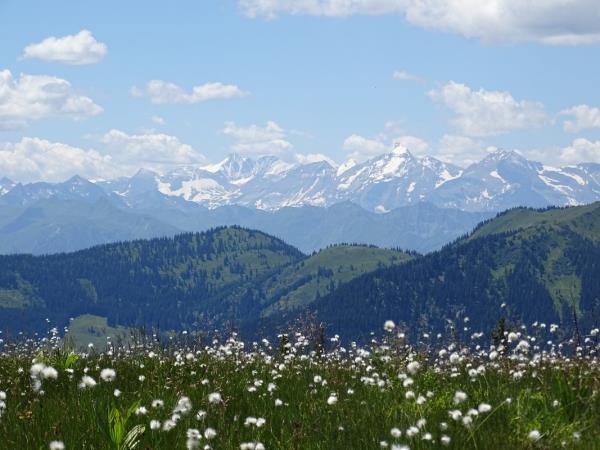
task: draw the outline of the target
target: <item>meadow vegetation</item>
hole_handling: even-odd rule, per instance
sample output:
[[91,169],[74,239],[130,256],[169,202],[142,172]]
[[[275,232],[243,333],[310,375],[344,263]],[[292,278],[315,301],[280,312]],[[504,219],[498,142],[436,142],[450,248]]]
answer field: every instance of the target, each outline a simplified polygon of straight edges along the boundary
[[325,339],[322,332],[307,337],[298,331],[280,335],[277,341],[242,342],[236,335],[200,335],[184,331],[176,336],[137,335],[121,346],[107,338],[105,346],[93,345],[82,351],[73,351],[55,328],[46,337],[3,340],[0,347],[0,448],[13,449],[313,449],[466,449],[499,449],[598,448],[600,444],[600,371],[598,365],[598,329],[566,338],[555,324],[536,323],[508,330],[502,325],[490,337],[469,328],[467,317],[459,328],[444,335],[423,334],[413,341],[390,321],[385,323],[382,337],[373,337],[367,345],[360,346],[336,336]]

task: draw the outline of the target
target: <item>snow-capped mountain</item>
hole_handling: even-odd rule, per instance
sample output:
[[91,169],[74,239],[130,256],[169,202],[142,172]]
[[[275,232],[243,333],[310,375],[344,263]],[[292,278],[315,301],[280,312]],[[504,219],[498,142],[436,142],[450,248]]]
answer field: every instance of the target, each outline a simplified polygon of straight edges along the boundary
[[528,160],[516,152],[499,150],[464,169],[431,157],[418,157],[402,147],[360,163],[350,160],[336,168],[327,161],[290,164],[270,155],[253,160],[233,153],[218,164],[203,166],[186,166],[161,174],[141,168],[134,176],[108,181],[90,182],[79,177],[57,184],[44,183],[16,184],[6,179],[0,180],[0,199],[23,205],[41,198],[79,196],[93,199],[104,194],[126,206],[142,205],[146,208],[190,204],[198,205],[212,209],[227,205],[236,205],[271,211],[286,207],[316,206],[325,207],[342,202],[353,202],[372,212],[384,213],[400,207],[425,202],[441,207],[477,212],[497,211],[516,206],[575,205],[600,200],[600,164],[586,163],[564,167],[552,167]]
[[16,184],[16,183],[9,179],[5,177],[3,177],[0,181],[0,195],[2,195],[6,193],[12,189]]
[[369,210],[380,212],[386,212],[401,206],[421,202],[427,199],[431,193],[448,181],[459,177],[463,171],[459,168],[430,157],[418,158],[412,155],[408,150],[401,148],[396,148],[393,152],[371,159],[361,164],[356,164],[345,170],[336,177],[337,198],[355,202]]

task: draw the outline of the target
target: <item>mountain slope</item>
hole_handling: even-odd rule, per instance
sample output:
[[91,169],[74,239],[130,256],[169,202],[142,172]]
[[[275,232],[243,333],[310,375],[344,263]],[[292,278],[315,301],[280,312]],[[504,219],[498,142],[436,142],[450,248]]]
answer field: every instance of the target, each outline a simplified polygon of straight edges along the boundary
[[240,323],[250,318],[267,317],[278,313],[301,310],[332,291],[338,286],[375,269],[403,263],[412,259],[411,255],[398,251],[358,245],[337,245],[322,250],[302,260],[285,267],[262,280],[242,284],[233,291],[224,291],[210,310],[215,316],[219,315],[231,318],[235,323]]
[[104,243],[177,234],[182,230],[147,215],[133,213],[116,207],[104,197],[93,203],[76,199],[62,199],[52,198],[39,200],[24,207],[18,206],[10,206],[0,207],[4,214],[0,214],[0,253],[6,254],[15,253],[26,253],[43,254],[73,251]]
[[25,328],[36,323],[36,319],[47,317],[64,324],[68,318],[84,314],[92,314],[107,317],[110,324],[158,324],[162,326],[177,328],[194,320],[192,314],[217,293],[241,282],[248,282],[265,276],[304,257],[299,251],[277,239],[259,232],[234,227],[216,229],[200,234],[187,234],[174,237],[105,245],[74,253],[35,257],[27,255],[0,256],[0,329],[19,324]]
[[69,318],[87,314],[107,318],[109,326],[150,325],[168,329],[179,329],[187,325],[205,329],[237,323],[250,317],[260,317],[264,309],[282,301],[302,306],[312,302],[341,283],[373,269],[406,261],[409,257],[402,252],[369,247],[341,246],[333,247],[307,257],[296,249],[273,237],[263,233],[237,227],[222,227],[198,234],[185,234],[170,238],[134,241],[100,246],[72,253],[43,256],[20,255],[0,256],[0,330],[18,331],[43,327],[47,317],[61,326],[67,324]]
[[333,292],[313,304],[320,320],[326,321],[334,332],[343,331],[348,334],[362,334],[379,329],[384,321],[390,319],[414,329],[440,328],[446,326],[446,318],[454,321],[460,334],[464,317],[470,317],[473,331],[485,330],[490,331],[501,317],[506,317],[514,323],[539,321],[561,323],[566,327],[572,327],[574,312],[579,316],[580,327],[591,326],[597,319],[594,310],[600,306],[600,281],[597,275],[600,271],[600,202],[587,206],[538,212],[529,210],[511,211],[481,226],[472,237],[461,240],[439,251],[403,264],[366,274],[342,285]]
[[27,253],[40,254],[73,251],[104,243],[163,236],[172,236],[184,231],[193,232],[203,231],[217,226],[236,225],[263,231],[281,238],[305,252],[311,252],[334,244],[349,242],[375,245],[383,247],[398,247],[424,252],[431,251],[468,232],[481,220],[488,218],[489,214],[443,209],[421,203],[397,209],[387,214],[375,214],[349,202],[336,204],[328,208],[304,207],[266,211],[236,206],[225,206],[211,210],[177,197],[169,197],[153,191],[135,197],[135,203],[123,206],[121,197],[116,198],[105,196],[94,202],[83,199],[43,198],[25,204],[3,204],[0,197],[0,253]]

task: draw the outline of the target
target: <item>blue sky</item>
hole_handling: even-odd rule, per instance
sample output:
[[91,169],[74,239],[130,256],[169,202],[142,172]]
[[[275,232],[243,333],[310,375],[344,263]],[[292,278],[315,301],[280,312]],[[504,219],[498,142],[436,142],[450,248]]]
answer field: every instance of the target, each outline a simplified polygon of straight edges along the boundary
[[[592,0],[533,0],[524,11],[517,0],[482,1],[430,0],[217,0],[165,2],[141,1],[43,2],[0,0],[0,174],[21,181],[58,180],[76,172],[88,177],[110,177],[130,173],[143,166],[165,170],[176,164],[216,162],[234,150],[251,156],[273,153],[287,160],[308,161],[326,157],[340,163],[350,157],[365,159],[401,144],[419,155],[429,154],[460,165],[468,165],[496,147],[519,150],[528,157],[553,165],[600,160],[600,7]],[[485,3],[501,6],[492,13]]]

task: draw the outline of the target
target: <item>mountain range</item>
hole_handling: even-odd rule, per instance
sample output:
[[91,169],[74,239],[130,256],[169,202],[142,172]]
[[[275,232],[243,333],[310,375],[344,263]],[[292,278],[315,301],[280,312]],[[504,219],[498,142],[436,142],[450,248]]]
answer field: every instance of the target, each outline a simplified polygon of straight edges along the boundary
[[530,161],[515,152],[499,150],[464,169],[430,157],[417,157],[406,149],[399,148],[358,164],[351,160],[335,168],[328,160],[304,164],[291,164],[272,156],[261,157],[255,160],[233,154],[217,164],[205,166],[184,166],[163,174],[143,169],[132,176],[111,180],[89,180],[76,176],[62,183],[16,183],[6,178],[0,179],[0,252],[43,254],[76,250],[104,243],[206,230],[214,226],[235,225],[262,230],[281,238],[305,252],[311,252],[335,243],[353,242],[429,252],[469,232],[476,224],[500,211],[518,206],[538,207],[586,204],[600,199],[600,165],[589,163],[557,168]]
[[600,294],[600,202],[584,206],[538,210],[518,207],[481,223],[474,231],[440,250],[423,255],[367,246],[339,245],[308,255],[266,233],[238,227],[220,227],[205,232],[103,245],[72,253],[40,256],[24,255],[0,255],[0,328],[7,334],[23,330],[38,331],[44,327],[46,318],[62,327],[72,319],[90,314],[107,319],[110,326],[152,326],[167,330],[187,328],[206,331],[216,328],[238,328],[245,337],[267,336],[307,317],[327,325],[328,333],[367,338],[371,331],[380,330],[384,320],[393,319],[400,328],[414,332],[452,327],[458,338],[470,338],[471,332],[492,330],[501,320],[507,328],[534,321],[559,324],[562,330],[587,330],[597,322]]

